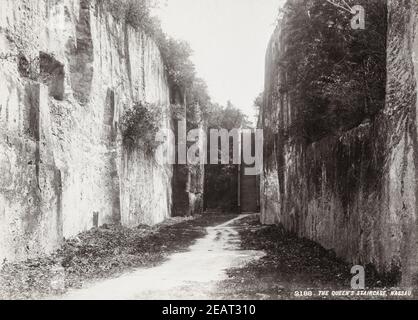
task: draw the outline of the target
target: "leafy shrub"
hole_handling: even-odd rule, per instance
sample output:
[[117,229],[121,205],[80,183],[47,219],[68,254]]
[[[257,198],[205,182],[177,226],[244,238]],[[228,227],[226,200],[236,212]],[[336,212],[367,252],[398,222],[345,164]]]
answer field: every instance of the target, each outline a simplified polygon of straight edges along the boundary
[[132,107],[126,110],[122,116],[121,123],[121,130],[124,144],[128,146],[135,144],[142,144],[147,152],[152,153],[157,148],[159,144],[156,140],[156,136],[159,130],[161,124],[162,118],[160,110],[153,105],[141,102],[136,102]]

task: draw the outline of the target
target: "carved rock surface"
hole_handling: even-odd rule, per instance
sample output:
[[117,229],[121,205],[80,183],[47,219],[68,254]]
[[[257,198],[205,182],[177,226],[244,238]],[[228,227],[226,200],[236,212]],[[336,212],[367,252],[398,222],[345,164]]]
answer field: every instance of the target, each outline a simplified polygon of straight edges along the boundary
[[[158,223],[170,216],[172,166],[162,166],[152,157],[146,156],[140,148],[125,150],[118,125],[125,108],[139,100],[152,103],[166,115],[170,102],[169,87],[161,55],[155,42],[144,33],[119,22],[92,1],[82,0],[2,0],[0,6],[0,240],[0,259],[19,260],[49,252],[58,247],[64,237],[70,237],[95,226],[119,221],[128,226]],[[171,119],[164,119],[160,128],[169,127]]]
[[373,264],[381,272],[397,272],[404,283],[410,284],[418,273],[417,213],[418,177],[417,103],[418,47],[417,29],[418,7],[416,1],[404,0],[388,0],[387,73],[386,106],[374,120],[365,121],[359,126],[335,136],[328,136],[317,142],[308,145],[296,142],[292,137],[284,136],[283,131],[291,123],[293,114],[291,98],[279,89],[285,77],[279,61],[286,44],[280,24],[272,37],[267,53],[266,70],[265,104],[260,124],[264,130],[265,140],[264,173],[261,178],[261,199],[262,221],[267,224],[279,223],[301,236],[317,241],[326,248],[334,250],[338,256],[355,264]]

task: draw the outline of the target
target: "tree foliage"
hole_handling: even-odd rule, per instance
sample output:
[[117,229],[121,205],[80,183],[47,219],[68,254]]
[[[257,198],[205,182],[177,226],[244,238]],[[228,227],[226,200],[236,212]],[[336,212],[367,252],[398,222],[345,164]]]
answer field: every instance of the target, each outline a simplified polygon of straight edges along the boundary
[[241,110],[237,108],[228,100],[226,107],[218,104],[214,104],[210,105],[207,111],[207,121],[209,129],[224,129],[231,130],[235,128],[250,128],[251,124],[248,120],[248,118]]
[[[227,165],[219,165],[210,164],[205,167],[206,205],[208,209],[219,209],[231,212],[237,209],[237,202],[238,192],[237,188],[238,182],[238,165],[231,164]],[[207,123],[208,129],[224,129],[231,130],[235,128],[249,128],[250,124],[246,116],[241,110],[237,108],[229,101],[226,107],[216,104],[210,105],[207,111]],[[230,141],[229,151],[231,160],[233,157],[233,151],[232,138]],[[208,149],[208,154],[210,158],[210,149]],[[218,150],[219,157],[222,151]],[[209,142],[210,147],[210,135],[208,135]]]
[[192,104],[198,104],[203,107],[207,106],[210,101],[206,85],[202,79],[197,78],[194,63],[190,60],[193,52],[189,45],[186,41],[174,39],[166,34],[162,29],[160,21],[152,15],[152,9],[158,6],[158,0],[97,0],[96,4],[108,11],[117,19],[135,28],[143,31],[151,37],[156,43],[161,53],[169,80],[172,86],[186,92],[188,101]]
[[[206,84],[204,80],[197,77],[194,64],[191,59],[193,52],[189,45],[186,41],[174,39],[166,34],[162,29],[160,21],[155,17],[152,16],[152,9],[158,5],[158,0],[97,0],[96,4],[107,10],[117,19],[135,28],[143,31],[153,39],[157,45],[161,54],[171,88],[186,94],[187,108],[187,119],[193,119],[195,114],[201,111],[205,114],[211,103]],[[124,116],[123,122],[124,126],[124,137],[127,141],[136,140],[140,137],[145,140],[147,145],[150,145],[156,129],[155,125],[156,119],[154,119],[156,115],[152,112],[153,108],[141,103],[136,103],[132,108],[128,109]],[[173,106],[174,113],[181,112],[182,107],[178,108]]]
[[136,29],[141,29],[151,35],[153,34],[158,24],[156,20],[152,17],[151,12],[152,9],[158,6],[158,2],[155,0],[87,0],[90,1],[95,1],[96,6],[101,8],[111,13],[114,18],[130,25]]
[[352,30],[350,22],[353,16],[349,13],[339,9],[324,0],[303,0],[288,3],[285,9],[282,25],[285,38],[286,50],[280,62],[284,67],[286,78],[285,88],[280,88],[288,93],[292,100],[292,109],[296,110],[297,118],[293,120],[291,128],[294,132],[310,141],[318,140],[325,135],[347,130],[359,124],[366,119],[371,119],[383,108],[385,97],[386,67],[386,49],[387,15],[385,2],[380,0],[363,0],[347,1],[351,5],[362,5],[366,12],[366,30]]
[[253,103],[254,107],[257,111],[261,110],[263,108],[264,98],[264,92],[261,92],[256,98]]
[[169,78],[173,84],[179,87],[188,88],[192,86],[196,76],[195,73],[195,67],[190,58],[192,54],[192,51],[189,45],[186,41],[173,39],[174,38],[167,38],[165,42],[158,43],[164,60],[165,62]]

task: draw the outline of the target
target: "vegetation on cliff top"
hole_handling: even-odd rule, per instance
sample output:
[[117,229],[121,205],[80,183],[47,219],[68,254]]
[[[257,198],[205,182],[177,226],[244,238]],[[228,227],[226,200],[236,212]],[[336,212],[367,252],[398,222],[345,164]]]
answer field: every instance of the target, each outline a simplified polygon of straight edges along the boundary
[[[155,41],[160,51],[162,57],[172,93],[180,92],[187,102],[187,119],[189,123],[199,112],[199,108],[205,116],[211,103],[207,87],[205,81],[197,77],[194,64],[191,60],[192,50],[187,42],[175,39],[167,35],[162,29],[160,21],[152,15],[152,9],[158,6],[158,0],[86,0],[89,1],[95,1],[96,7],[111,13],[114,18],[124,23],[144,32]],[[158,112],[159,110],[153,106],[140,102],[136,102],[123,114],[121,122],[124,140],[126,144],[140,141],[144,143],[145,151],[152,153],[157,145],[155,143],[155,137],[162,120],[162,116]],[[183,108],[180,105],[181,113]]]
[[386,76],[386,57],[387,9],[383,0],[363,0],[347,1],[351,5],[363,5],[366,13],[366,30],[352,30],[350,23],[352,15],[331,5],[325,0],[302,0],[300,1],[289,1],[285,7],[280,23],[282,27],[282,39],[286,44],[286,50],[282,55],[279,63],[284,69],[287,79],[277,91],[288,93],[292,101],[292,109],[297,113],[297,120],[293,118],[290,135],[303,137],[310,142],[318,140],[327,135],[351,129],[367,119],[372,119],[384,107]]
[[160,50],[171,86],[186,93],[188,104],[197,104],[203,109],[211,102],[207,91],[207,87],[203,80],[197,77],[194,64],[191,60],[192,50],[186,41],[174,39],[166,34],[162,29],[160,21],[152,15],[152,10],[160,5],[158,0],[96,0],[96,5],[110,12],[116,19],[120,20],[136,29],[140,29],[150,36],[156,43]]

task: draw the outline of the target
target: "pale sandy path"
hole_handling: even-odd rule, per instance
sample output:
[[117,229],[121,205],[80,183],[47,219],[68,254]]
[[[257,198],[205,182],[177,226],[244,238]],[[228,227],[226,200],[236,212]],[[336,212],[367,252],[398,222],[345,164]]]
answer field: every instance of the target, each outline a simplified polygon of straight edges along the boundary
[[138,270],[113,279],[102,281],[82,289],[73,289],[60,299],[66,299],[83,300],[87,299],[102,300],[167,299],[216,299],[216,285],[221,281],[227,278],[226,269],[243,266],[249,262],[263,257],[266,253],[259,251],[250,251],[240,250],[240,238],[238,232],[233,226],[235,222],[248,216],[244,215],[217,226],[207,228],[207,234],[204,238],[198,239],[194,245],[190,246],[188,251],[171,255],[168,260],[159,266],[151,268]]

